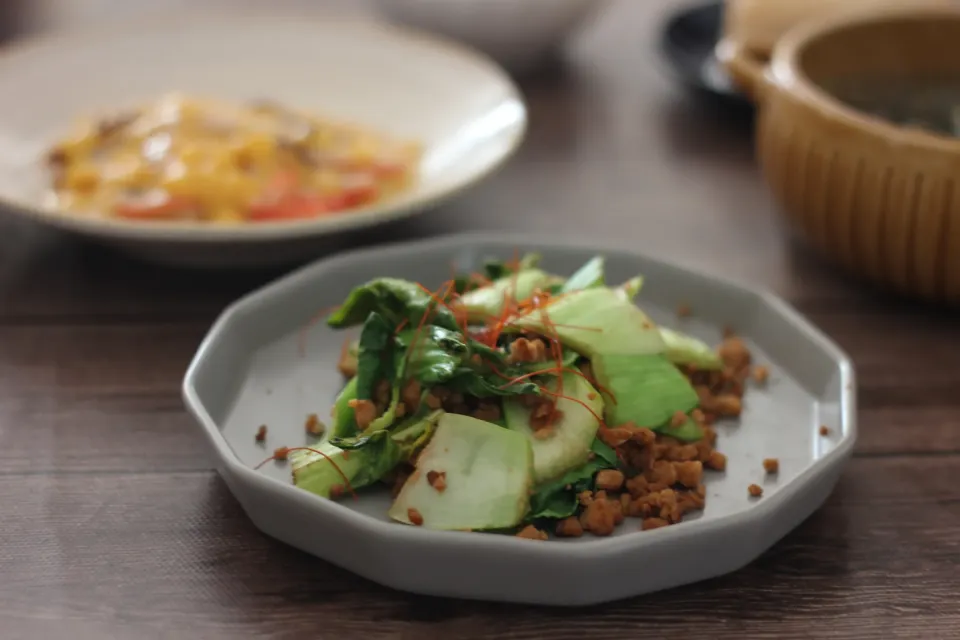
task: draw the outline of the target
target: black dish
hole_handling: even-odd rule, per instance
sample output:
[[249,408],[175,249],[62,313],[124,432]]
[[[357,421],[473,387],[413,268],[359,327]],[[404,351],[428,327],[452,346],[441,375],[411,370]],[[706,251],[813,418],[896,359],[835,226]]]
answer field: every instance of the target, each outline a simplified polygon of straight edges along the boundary
[[752,110],[753,106],[743,93],[738,91],[726,71],[715,56],[715,47],[721,35],[724,8],[722,2],[712,2],[681,10],[669,18],[663,27],[660,42],[660,50],[680,81],[699,93],[739,108]]

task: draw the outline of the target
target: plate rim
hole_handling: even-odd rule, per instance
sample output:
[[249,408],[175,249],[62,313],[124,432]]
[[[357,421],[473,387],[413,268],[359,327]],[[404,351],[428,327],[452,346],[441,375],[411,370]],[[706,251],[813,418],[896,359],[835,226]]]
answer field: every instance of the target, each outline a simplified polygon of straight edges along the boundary
[[[576,558],[580,560],[612,557],[633,548],[718,533],[740,524],[765,520],[786,507],[819,477],[827,475],[831,469],[842,467],[851,456],[857,439],[856,376],[852,360],[838,345],[782,298],[763,287],[752,286],[632,249],[600,247],[598,242],[580,242],[559,236],[487,232],[482,231],[448,234],[411,241],[399,241],[344,251],[313,262],[272,281],[241,297],[224,309],[204,337],[190,362],[181,384],[182,400],[217,452],[218,459],[234,477],[266,491],[282,491],[300,505],[363,530],[368,536],[386,536],[407,544],[425,543],[450,549],[460,548],[465,544],[484,551],[520,550],[536,559]],[[840,378],[840,439],[833,448],[814,461],[780,490],[756,503],[748,510],[695,521],[684,527],[668,527],[631,535],[586,539],[573,545],[551,540],[548,544],[529,545],[528,541],[512,536],[479,536],[471,532],[450,532],[398,526],[394,523],[377,520],[337,503],[298,489],[293,485],[260,473],[240,461],[204,405],[194,385],[198,371],[209,354],[225,336],[227,326],[248,309],[255,308],[265,300],[337,266],[348,267],[351,263],[378,259],[384,255],[411,254],[448,245],[454,249],[484,244],[499,244],[513,247],[526,244],[557,249],[580,249],[643,259],[756,296],[790,321],[827,352],[838,367]]]
[[8,199],[0,192],[0,208],[12,215],[71,232],[107,240],[198,245],[223,243],[242,244],[324,237],[342,232],[357,230],[417,215],[479,184],[502,168],[517,152],[525,140],[529,129],[529,108],[521,90],[509,73],[490,56],[466,44],[413,27],[388,22],[373,14],[358,15],[331,10],[293,11],[274,11],[247,7],[231,12],[207,8],[118,20],[105,25],[90,26],[18,37],[0,47],[0,77],[23,56],[30,56],[45,50],[55,51],[71,44],[110,39],[123,32],[143,30],[169,30],[181,25],[200,27],[213,23],[219,26],[267,20],[324,30],[339,24],[376,31],[405,42],[418,42],[434,49],[446,57],[459,58],[487,74],[504,89],[503,103],[516,109],[517,123],[509,128],[504,148],[474,170],[423,197],[393,199],[334,216],[294,221],[228,225],[192,222],[123,221],[103,216],[72,215],[60,209]]

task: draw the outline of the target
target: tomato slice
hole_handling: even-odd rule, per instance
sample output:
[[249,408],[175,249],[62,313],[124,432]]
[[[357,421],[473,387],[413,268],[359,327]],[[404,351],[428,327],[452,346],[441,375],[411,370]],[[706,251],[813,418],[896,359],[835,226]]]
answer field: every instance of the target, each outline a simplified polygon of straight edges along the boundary
[[250,207],[248,216],[251,221],[275,221],[305,219],[320,216],[326,209],[323,200],[317,196],[310,196],[291,194],[277,200],[256,204]]
[[393,180],[401,178],[407,172],[407,165],[397,162],[382,162],[376,164],[372,167],[372,171],[377,178],[384,180]]
[[290,193],[296,188],[299,182],[297,174],[292,171],[279,171],[272,179],[267,188],[267,193],[282,195]]
[[276,200],[265,201],[251,206],[249,210],[249,220],[254,221],[275,221],[308,219],[359,207],[374,200],[379,192],[375,184],[366,184],[353,187],[349,187],[334,195],[324,196],[313,194],[290,194]]
[[377,186],[373,184],[367,184],[345,188],[338,194],[326,197],[326,205],[331,212],[359,207],[372,201],[376,198],[379,192]]

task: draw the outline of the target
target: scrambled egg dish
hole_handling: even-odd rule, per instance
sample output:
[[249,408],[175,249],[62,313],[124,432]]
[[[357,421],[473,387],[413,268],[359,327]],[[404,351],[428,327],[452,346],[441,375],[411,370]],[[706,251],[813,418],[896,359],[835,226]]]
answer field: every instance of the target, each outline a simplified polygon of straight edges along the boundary
[[416,143],[395,140],[364,128],[329,121],[268,101],[240,105],[169,94],[146,108],[83,124],[75,134],[55,145],[48,155],[55,206],[71,212],[112,216],[128,220],[191,221],[222,223],[297,220],[339,214],[388,198],[409,187],[415,181],[421,153]]

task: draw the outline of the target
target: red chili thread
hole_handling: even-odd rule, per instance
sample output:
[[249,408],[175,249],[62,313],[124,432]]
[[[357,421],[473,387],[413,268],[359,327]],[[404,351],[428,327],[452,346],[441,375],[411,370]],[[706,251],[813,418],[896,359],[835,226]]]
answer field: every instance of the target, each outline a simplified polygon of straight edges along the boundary
[[[355,500],[358,497],[347,476],[331,457],[319,450],[309,447],[292,447],[285,450],[287,454],[296,451],[309,451],[321,456],[331,464],[343,479],[346,486]],[[254,470],[258,470],[271,461],[276,460],[275,454],[266,459],[254,466]]]
[[468,335],[466,310],[461,307],[453,307],[448,303],[447,298],[451,296],[451,303],[453,298],[457,297],[455,289],[455,280],[450,280],[440,286],[445,289],[441,295],[433,292],[418,282],[418,287],[430,296],[433,301],[450,311],[453,316],[459,328],[465,337]]
[[559,399],[562,398],[579,404],[585,408],[598,422],[601,429],[605,429],[607,426],[603,419],[588,405],[584,402],[576,398],[564,395],[550,390],[542,386],[541,387],[541,391],[546,394]]
[[614,394],[591,378],[578,368],[574,367],[563,367],[558,370],[557,367],[551,367],[528,373],[512,378],[506,376],[498,371],[491,365],[494,373],[509,381],[498,388],[505,389],[512,385],[535,376],[552,374],[560,376],[563,373],[570,373],[579,376],[589,383],[599,392],[608,396],[616,405],[616,400]]
[[[415,350],[416,344],[420,337],[429,317],[437,304],[442,304],[442,300],[438,300],[435,294],[418,283],[418,286],[424,290],[431,298],[433,305],[429,304],[419,322],[408,349],[405,355],[405,365],[409,364],[411,355]],[[446,286],[443,296],[449,295],[449,291],[453,288],[455,282],[449,281]]]
[[[542,324],[547,333],[545,336],[549,340],[557,371],[563,371],[563,360],[562,347],[557,330],[545,308],[544,302],[548,300],[549,296],[543,292],[536,290],[531,297],[531,300],[535,309],[539,310]],[[557,382],[557,393],[562,396],[563,394],[563,377],[559,376]],[[548,424],[554,422],[556,415],[556,402],[551,409],[551,413],[548,417]]]

